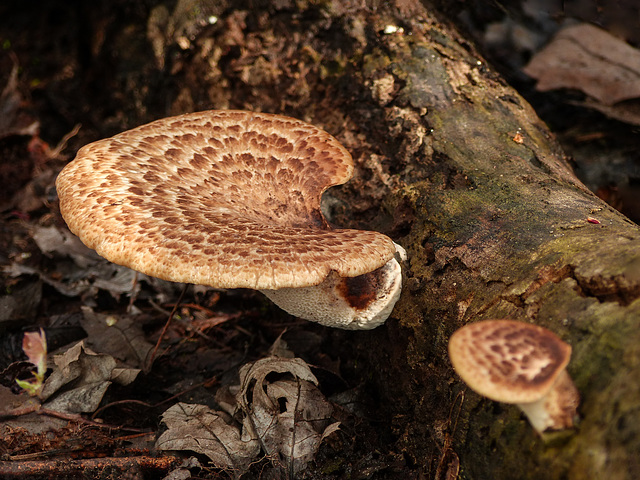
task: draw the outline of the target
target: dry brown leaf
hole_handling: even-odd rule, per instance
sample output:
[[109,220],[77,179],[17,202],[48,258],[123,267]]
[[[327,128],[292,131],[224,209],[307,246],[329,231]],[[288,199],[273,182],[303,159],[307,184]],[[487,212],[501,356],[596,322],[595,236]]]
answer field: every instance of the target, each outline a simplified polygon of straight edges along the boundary
[[13,393],[10,388],[0,385],[0,418],[2,418],[0,425],[0,445],[3,439],[9,439],[13,429],[23,428],[33,435],[63,427],[68,424],[68,420],[59,419],[51,416],[41,415],[34,413],[16,415],[16,412],[26,412],[30,411],[35,412],[39,409],[40,403],[37,399],[24,394],[20,395]]
[[82,268],[86,268],[103,260],[95,252],[84,245],[76,236],[72,234],[66,229],[61,229],[55,226],[43,227],[45,226],[35,226],[32,236],[37,246],[44,254],[48,255],[56,253],[62,256],[70,256],[78,266]]
[[81,326],[87,333],[88,337],[85,341],[89,347],[98,352],[108,354],[130,367],[137,368],[145,368],[148,358],[154,346],[146,340],[140,324],[130,317],[110,315],[96,313],[89,307],[82,307],[83,317],[80,321]]
[[269,355],[271,356],[283,358],[294,358],[295,356],[294,352],[290,350],[290,349],[286,341],[282,338],[284,330],[276,339],[269,349]]
[[10,203],[18,212],[30,213],[46,206],[48,209],[55,191],[54,184],[57,172],[51,168],[46,168],[39,173],[34,170],[33,176],[22,188],[15,193]]
[[[26,319],[30,320],[35,317],[42,298],[42,283],[40,280],[26,279],[25,281],[19,282],[12,287],[9,294],[0,296],[0,325],[5,324],[21,324],[20,320]],[[4,273],[9,273],[10,267],[2,269]],[[14,262],[13,265],[19,265]]]
[[45,283],[53,287],[64,295],[69,297],[80,296],[87,298],[94,296],[98,289],[107,290],[116,300],[123,294],[136,297],[140,289],[141,280],[153,285],[159,290],[158,297],[164,298],[163,291],[170,282],[165,282],[139,274],[128,268],[108,262],[84,245],[76,236],[71,234],[67,228],[35,226],[31,235],[41,251],[49,257],[70,257],[78,268],[67,268],[64,262],[57,262],[59,271],[51,274],[40,269],[14,262],[3,268],[4,272],[10,276],[15,277],[23,275],[37,275]]
[[246,470],[259,453],[261,447],[257,441],[241,434],[239,427],[233,425],[231,417],[223,412],[215,411],[204,405],[197,405],[182,403],[178,403],[163,413],[162,420],[168,428],[157,440],[156,447],[161,450],[189,450],[206,455],[217,467],[232,469],[240,474]]
[[[264,452],[273,459],[278,459],[284,462],[291,475],[301,471],[309,461],[313,459],[323,439],[338,428],[338,423],[329,424],[333,408],[317,388],[317,380],[305,362],[298,358],[267,357],[249,365],[243,366],[240,371],[241,388],[237,395],[237,400],[244,414],[243,425],[253,438],[259,441]],[[278,374],[271,380],[266,377]]]
[[3,267],[3,272],[7,275],[14,278],[24,275],[33,275],[39,277],[40,280],[39,284],[44,283],[49,285],[56,289],[59,293],[69,297],[79,296],[90,288],[90,285],[87,280],[84,280],[85,274],[82,279],[75,281],[63,282],[55,280],[52,276],[48,275],[38,268],[34,268],[17,262],[12,262],[10,265]]
[[524,73],[538,80],[536,88],[543,91],[561,88],[578,89],[607,107],[625,100],[640,98],[640,51],[632,47],[622,40],[593,25],[585,23],[564,28],[557,33],[549,45],[536,54],[524,69]]
[[626,101],[620,102],[610,106],[599,103],[596,101],[588,100],[580,104],[598,111],[611,118],[634,125],[640,125],[640,99],[634,99]]
[[[317,381],[306,363],[298,358],[268,357],[242,367],[240,371],[240,388],[221,389],[226,395],[215,396],[227,411],[234,410],[231,390],[238,390],[235,396],[236,410],[242,417],[242,428],[234,424],[230,414],[220,411],[215,411],[203,405],[178,404],[163,413],[163,421],[169,429],[158,440],[156,446],[164,450],[192,450],[206,455],[219,467],[232,469],[238,474],[242,474],[257,457],[261,450],[278,466],[286,465],[290,475],[300,471],[313,459],[322,440],[331,433],[337,430],[339,423],[330,423],[332,407],[315,385]],[[276,374],[272,381],[268,378]]]
[[121,368],[117,368],[115,359],[111,355],[97,354],[85,347],[83,340],[62,354],[53,356],[54,367],[53,372],[46,381],[40,395],[45,407],[51,410],[69,413],[93,412],[99,405],[106,390],[113,381],[123,384],[131,383],[140,371],[132,368],[125,374]]

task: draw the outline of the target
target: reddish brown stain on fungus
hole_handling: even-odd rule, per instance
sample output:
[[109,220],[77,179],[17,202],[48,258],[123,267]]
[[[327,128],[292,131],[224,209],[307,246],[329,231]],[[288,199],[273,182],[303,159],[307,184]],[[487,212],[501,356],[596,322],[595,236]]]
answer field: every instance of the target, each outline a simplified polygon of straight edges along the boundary
[[344,299],[353,307],[357,309],[364,310],[377,298],[377,294],[379,287],[385,281],[380,277],[385,274],[381,268],[365,276],[361,276],[345,278],[338,284],[337,288]]

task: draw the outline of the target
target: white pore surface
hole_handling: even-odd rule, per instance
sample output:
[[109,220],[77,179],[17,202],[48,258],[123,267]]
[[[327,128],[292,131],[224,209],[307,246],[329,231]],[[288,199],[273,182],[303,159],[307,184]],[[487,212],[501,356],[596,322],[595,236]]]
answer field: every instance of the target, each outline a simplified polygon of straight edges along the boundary
[[[367,304],[366,308],[357,308],[351,305],[342,295],[340,286],[345,279],[334,273],[330,274],[324,282],[316,286],[299,288],[284,288],[276,290],[261,290],[268,298],[285,311],[292,315],[330,327],[353,330],[367,330],[375,328],[384,323],[391,313],[395,304],[400,296],[402,285],[402,275],[400,263],[394,258],[376,271],[362,276],[375,276],[380,285],[376,291],[375,298]],[[397,256],[402,260],[406,260],[406,252],[402,247],[396,244]]]

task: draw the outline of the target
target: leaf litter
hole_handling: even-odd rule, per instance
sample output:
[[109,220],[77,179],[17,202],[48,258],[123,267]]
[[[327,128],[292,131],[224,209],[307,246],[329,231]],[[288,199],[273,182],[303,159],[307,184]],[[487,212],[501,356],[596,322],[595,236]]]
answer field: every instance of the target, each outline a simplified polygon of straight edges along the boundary
[[300,471],[313,459],[323,439],[338,429],[339,422],[331,422],[333,407],[317,388],[317,380],[306,363],[301,358],[286,358],[270,356],[240,367],[240,384],[229,388],[229,392],[237,389],[234,405],[226,403],[226,409],[231,411],[214,410],[207,406],[179,403],[167,410],[161,417],[168,429],[157,439],[156,447],[162,450],[190,450],[206,455],[217,467],[231,469],[238,474],[245,472],[253,462],[257,461],[260,451],[277,466],[286,470],[291,476]]
[[51,374],[44,384],[40,397],[45,407],[51,410],[69,413],[90,413],[97,409],[107,388],[114,382],[127,385],[135,380],[141,369],[119,367],[116,361],[111,355],[95,353],[84,345],[83,340],[63,353],[52,357],[55,366]]
[[[33,442],[43,431],[64,432],[65,420],[83,422],[83,416],[104,408],[107,394],[112,385],[131,386],[150,363],[149,359],[154,347],[144,326],[148,317],[168,314],[163,307],[180,286],[148,277],[105,261],[77,240],[65,227],[47,223],[28,226],[27,234],[48,265],[32,261],[32,255],[19,255],[2,268],[11,280],[42,289],[42,283],[68,299],[76,299],[74,322],[87,334],[85,339],[49,356],[49,374],[42,384],[36,403],[25,395],[17,397],[2,386],[0,393],[16,400],[0,413],[0,418],[12,418],[0,424],[6,428],[19,429]],[[168,429],[158,437],[155,447],[160,450],[196,452],[208,458],[212,466],[240,475],[257,462],[266,461],[291,476],[301,471],[315,456],[322,441],[338,428],[339,423],[332,420],[333,406],[318,388],[318,381],[305,361],[298,358],[278,336],[269,356],[257,361],[239,365],[239,384],[221,387],[215,397],[221,399],[218,411],[208,405],[179,402],[162,413],[162,420]],[[205,304],[187,303],[180,307],[177,318],[166,337],[178,339],[185,334],[216,341],[208,331],[216,332],[228,321],[242,319],[241,312],[224,313],[218,310],[219,293],[210,289],[197,288],[198,298],[209,298]],[[100,311],[98,298],[105,291],[115,304],[127,300],[125,311]],[[23,296],[25,304],[23,317],[34,315],[41,298],[27,288]],[[198,358],[217,360],[217,355],[205,355]],[[16,308],[8,316],[13,318],[20,313]],[[157,313],[150,316],[146,303]],[[17,289],[9,298],[16,298]],[[177,328],[177,337],[170,332]],[[228,403],[222,401],[226,392]]]
[[267,456],[283,461],[290,474],[298,473],[315,455],[322,440],[338,428],[339,422],[331,422],[333,407],[317,388],[318,382],[306,363],[302,359],[293,358],[268,357],[244,366],[240,369],[241,388],[236,397],[244,416],[242,425],[261,446]]

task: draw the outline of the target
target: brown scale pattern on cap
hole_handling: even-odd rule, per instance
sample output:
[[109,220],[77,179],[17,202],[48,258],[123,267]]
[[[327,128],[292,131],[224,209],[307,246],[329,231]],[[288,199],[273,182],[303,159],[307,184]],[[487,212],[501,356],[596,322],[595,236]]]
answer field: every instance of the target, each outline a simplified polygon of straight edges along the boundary
[[570,360],[571,347],[550,331],[542,327],[512,320],[489,320],[470,324],[456,331],[450,339],[449,352],[452,363],[456,371],[469,387],[482,395],[494,400],[511,403],[527,403],[538,400],[549,391]]
[[322,130],[298,120],[282,116],[239,111],[208,111],[163,119],[85,146],[60,174],[56,182],[62,214],[70,229],[87,245],[109,260],[162,279],[227,288],[244,287],[262,289],[318,285],[332,270],[345,277],[357,276],[379,268],[392,258],[395,248],[389,238],[377,232],[330,229],[319,208],[321,195],[329,187],[346,182],[352,175],[353,163],[350,155],[336,139]]

